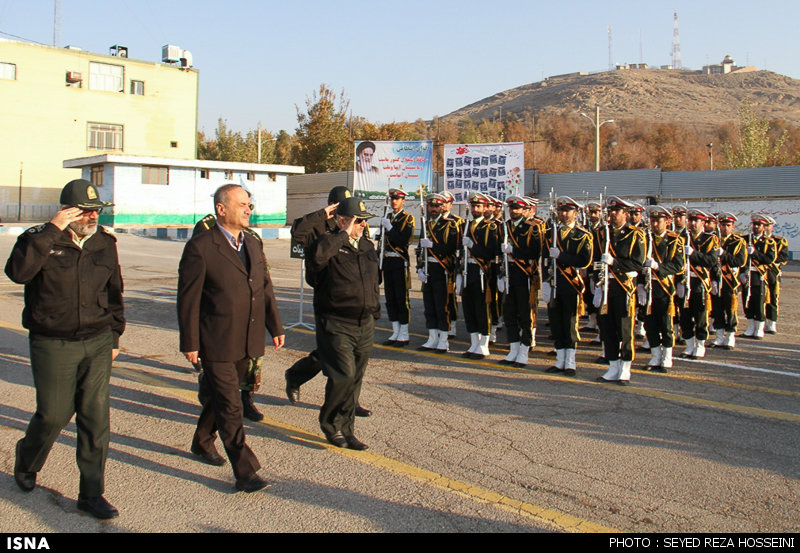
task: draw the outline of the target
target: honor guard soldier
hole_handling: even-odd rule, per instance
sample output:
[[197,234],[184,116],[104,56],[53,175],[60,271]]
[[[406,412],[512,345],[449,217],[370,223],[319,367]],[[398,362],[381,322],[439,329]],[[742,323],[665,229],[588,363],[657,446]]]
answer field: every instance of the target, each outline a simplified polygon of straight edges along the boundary
[[749,270],[740,274],[740,281],[743,285],[742,292],[744,299],[744,311],[749,324],[743,336],[756,339],[762,339],[764,335],[766,315],[766,305],[768,298],[769,290],[766,284],[766,277],[770,266],[777,260],[777,250],[775,242],[766,234],[766,228],[769,222],[766,215],[754,213],[751,217],[752,232],[744,237],[748,243],[749,265]]
[[720,267],[720,278],[716,285],[717,293],[714,294],[714,283],[712,283],[712,315],[716,332],[716,337],[713,346],[731,349],[735,346],[735,335],[738,325],[738,305],[737,296],[740,285],[739,274],[746,270],[746,265],[748,257],[746,240],[733,232],[737,217],[731,213],[725,212],[718,215],[718,220],[720,235],[720,247],[718,251]]
[[681,356],[691,359],[705,357],[705,343],[709,335],[709,319],[708,314],[711,308],[710,297],[713,281],[718,278],[718,256],[719,242],[716,235],[705,232],[705,222],[711,216],[698,209],[690,209],[688,213],[688,237],[685,245],[686,263],[686,277],[684,283],[678,286],[677,297],[683,301],[680,317],[682,335],[687,345]]
[[776,334],[776,326],[779,310],[780,287],[782,268],[788,261],[788,242],[786,238],[782,236],[773,235],[774,226],[776,222],[774,218],[767,216],[768,223],[766,231],[767,235],[774,240],[776,247],[776,261],[770,265],[767,275],[767,280],[769,291],[769,299],[766,306],[766,321],[765,332],[769,334]]
[[415,226],[414,217],[403,209],[407,194],[399,188],[389,188],[388,193],[392,212],[388,216],[381,219],[382,230],[381,237],[381,253],[380,260],[384,286],[385,300],[388,317],[392,325],[392,333],[383,344],[401,347],[408,345],[410,312],[409,303],[409,245]]
[[[448,287],[448,310],[450,321],[450,327],[448,333],[449,337],[456,337],[456,322],[458,314],[458,299],[456,294],[452,274],[451,281]],[[446,219],[454,222],[458,230],[459,241],[463,233],[465,219],[453,213],[452,209],[455,198],[449,191],[445,191],[441,194],[445,197],[446,202],[443,207],[442,217]],[[457,254],[460,255],[460,248]]]
[[423,285],[422,287],[425,319],[430,338],[419,348],[423,350],[434,350],[445,353],[449,350],[448,333],[450,326],[448,303],[448,291],[454,280],[456,253],[460,241],[458,223],[444,217],[442,212],[446,199],[442,194],[432,193],[426,197],[427,213],[427,221],[424,221],[423,237],[419,241],[417,250],[418,276]]
[[474,193],[470,198],[471,220],[467,221],[462,243],[464,249],[462,257],[462,269],[456,277],[456,293],[461,292],[464,318],[471,344],[463,356],[475,359],[483,359],[489,355],[490,323],[490,302],[492,271],[491,266],[499,250],[499,229],[495,222],[486,219],[485,213],[492,200],[483,193]]
[[647,252],[644,264],[643,281],[637,288],[638,303],[644,306],[645,316],[644,322],[647,340],[650,345],[651,358],[646,369],[664,373],[673,366],[673,358],[674,336],[672,320],[674,315],[675,276],[681,274],[684,269],[683,240],[673,231],[668,228],[672,213],[665,207],[656,205],[648,208],[649,227]]
[[601,314],[599,319],[605,354],[609,362],[609,369],[598,380],[604,382],[616,382],[622,385],[627,385],[631,377],[630,372],[634,354],[633,346],[635,309],[636,305],[635,294],[638,275],[642,272],[645,258],[645,242],[644,231],[627,223],[628,211],[631,207],[630,203],[616,196],[610,196],[606,204],[608,216],[608,250],[600,256],[600,262],[608,267],[607,290],[602,285],[595,291],[596,297],[604,294],[606,303],[606,313]]
[[[500,325],[502,315],[503,299],[503,292],[499,290],[498,285],[499,281],[497,277],[501,274],[499,254],[499,248],[496,255],[491,264],[489,284],[490,294],[490,309],[491,325],[489,342],[492,344],[496,343],[496,332]],[[489,211],[486,220],[493,223],[502,231],[503,219],[503,202],[491,196],[486,195],[489,201]]]
[[[603,227],[601,219],[603,210],[602,205],[599,201],[593,200],[586,203],[585,208],[587,219],[587,230],[592,234],[594,247],[594,257],[597,258],[599,249],[598,244],[602,243],[600,233]],[[598,311],[593,302],[593,296],[594,290],[597,284],[594,271],[589,268],[586,272],[586,282],[589,283],[584,294],[584,302],[586,306],[586,311],[588,315],[588,321],[586,325],[582,330],[598,331],[599,327],[598,322]]]
[[538,261],[541,255],[544,238],[544,229],[543,225],[525,220],[524,213],[530,203],[520,196],[510,196],[506,201],[509,211],[509,218],[503,226],[501,251],[503,255],[504,274],[498,281],[498,289],[505,292],[503,308],[505,326],[510,349],[509,353],[500,363],[511,364],[521,368],[527,366],[530,348],[535,344],[536,321],[536,308],[541,281]]
[[585,284],[580,272],[591,264],[592,256],[592,238],[589,232],[577,224],[576,217],[580,205],[567,195],[556,199],[558,225],[554,216],[547,230],[543,250],[544,270],[542,286],[542,299],[548,306],[548,314],[556,352],[556,362],[547,372],[563,372],[570,377],[576,374],[576,348],[580,338],[578,326],[578,321],[584,310],[583,296]]
[[[634,202],[629,210],[629,216],[628,220],[630,225],[639,228],[646,230],[646,224],[644,220],[644,207],[642,204]],[[645,314],[642,308],[644,306],[638,305],[636,316],[635,333],[636,337],[645,337],[646,335],[644,325]],[[650,349],[650,346],[645,339],[643,346],[645,350]]]
[[[687,222],[688,206],[681,204],[673,206],[672,211],[673,216],[672,225],[672,230],[678,234],[683,239],[685,245],[688,238]],[[675,316],[673,320],[673,324],[675,339],[676,343],[683,344],[684,342],[681,331],[680,322],[680,314],[683,306],[682,301],[677,295],[674,296],[675,304]],[[684,273],[676,277],[675,281],[677,286],[684,283],[686,275],[684,270]]]

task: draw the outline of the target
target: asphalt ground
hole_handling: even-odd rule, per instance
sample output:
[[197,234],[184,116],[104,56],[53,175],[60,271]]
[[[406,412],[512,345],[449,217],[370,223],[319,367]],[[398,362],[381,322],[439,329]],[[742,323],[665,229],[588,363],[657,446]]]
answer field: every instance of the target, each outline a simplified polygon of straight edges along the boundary
[[[236,493],[230,466],[212,467],[198,462],[188,451],[199,410],[196,377],[178,350],[175,294],[182,243],[119,234],[128,326],[111,378],[111,442],[106,473],[106,497],[121,510],[120,518],[100,522],[77,510],[76,427],[71,421],[56,443],[32,493],[22,493],[13,481],[14,446],[36,408],[25,331],[21,327],[22,287],[0,276],[0,532],[798,532],[800,485],[800,407],[799,268],[790,265],[784,274],[778,334],[759,341],[740,339],[733,351],[709,350],[705,360],[678,360],[669,375],[634,370],[631,387],[595,383],[606,367],[594,362],[601,351],[586,334],[577,352],[578,374],[573,379],[543,372],[552,362],[544,305],[539,306],[538,344],[527,369],[511,369],[499,363],[507,351],[502,331],[489,359],[477,361],[460,358],[469,343],[462,319],[450,355],[419,352],[414,349],[426,339],[419,282],[413,281],[411,345],[402,349],[380,345],[391,334],[388,320],[380,320],[360,402],[375,414],[356,423],[356,435],[371,447],[365,453],[338,449],[326,443],[316,421],[326,382],[321,374],[302,388],[300,404],[291,406],[284,395],[283,370],[315,347],[313,332],[300,328],[289,329],[284,350],[267,349],[257,405],[267,418],[261,423],[246,422],[247,441],[262,462],[261,474],[274,485],[256,494]],[[289,258],[289,241],[268,241],[265,246],[285,326],[300,321],[300,260]],[[6,260],[16,238],[0,234],[0,255]],[[306,287],[303,322],[313,323],[310,292]],[[633,368],[644,366],[650,356],[639,352]]]

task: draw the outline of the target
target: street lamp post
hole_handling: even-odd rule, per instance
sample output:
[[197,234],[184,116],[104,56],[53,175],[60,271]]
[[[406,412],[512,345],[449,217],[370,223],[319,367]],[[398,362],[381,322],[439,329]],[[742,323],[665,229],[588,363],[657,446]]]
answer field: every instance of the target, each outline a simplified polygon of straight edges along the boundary
[[595,128],[595,171],[600,172],[600,143],[599,132],[601,126],[607,123],[613,123],[614,119],[607,120],[600,122],[600,110],[599,105],[596,105],[594,120],[584,112],[580,112],[580,115],[584,116],[592,123]]
[[713,142],[711,142],[707,144],[707,146],[709,154],[709,158],[710,170],[714,171],[713,170],[713,149],[712,151],[713,146]]

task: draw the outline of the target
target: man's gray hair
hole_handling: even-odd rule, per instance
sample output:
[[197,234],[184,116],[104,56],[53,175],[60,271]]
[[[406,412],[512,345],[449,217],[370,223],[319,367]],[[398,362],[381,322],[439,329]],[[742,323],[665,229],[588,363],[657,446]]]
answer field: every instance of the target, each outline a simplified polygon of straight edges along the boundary
[[213,200],[215,208],[219,204],[227,205],[227,197],[228,193],[235,189],[239,188],[244,189],[241,185],[235,184],[226,184],[221,186],[215,191]]

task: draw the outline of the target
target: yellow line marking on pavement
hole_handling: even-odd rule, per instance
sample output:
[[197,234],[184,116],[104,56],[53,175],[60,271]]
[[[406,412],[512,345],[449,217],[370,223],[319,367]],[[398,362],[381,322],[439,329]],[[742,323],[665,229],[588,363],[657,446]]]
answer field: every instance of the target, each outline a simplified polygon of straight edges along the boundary
[[[562,376],[555,374],[544,373],[540,370],[513,367],[492,361],[477,360],[454,357],[453,355],[412,349],[397,348],[375,343],[373,347],[387,350],[396,351],[403,349],[407,352],[412,354],[464,363],[471,365],[477,365],[507,371],[515,371],[529,374],[538,378],[598,386],[611,390],[624,393],[630,393],[662,399],[715,408],[724,410],[791,422],[800,422],[800,414],[763,409],[716,401],[668,392],[663,392],[635,386],[622,387],[579,378]],[[313,332],[293,327],[293,331],[309,333]]]
[[29,332],[21,326],[17,324],[4,321],[0,320],[0,328],[6,328],[6,329],[23,333]]
[[[320,436],[301,428],[270,417],[266,417],[259,423],[287,437],[296,439],[377,468],[385,470],[472,500],[490,504],[500,509],[518,514],[552,526],[559,530],[566,532],[597,533],[615,533],[619,530],[554,510],[511,498],[488,489],[452,478],[368,451],[357,451],[335,447]],[[195,404],[197,400],[196,391],[178,387],[161,380],[157,377],[133,368],[114,365],[113,372],[146,385],[162,389],[175,397]]]

